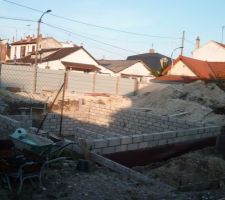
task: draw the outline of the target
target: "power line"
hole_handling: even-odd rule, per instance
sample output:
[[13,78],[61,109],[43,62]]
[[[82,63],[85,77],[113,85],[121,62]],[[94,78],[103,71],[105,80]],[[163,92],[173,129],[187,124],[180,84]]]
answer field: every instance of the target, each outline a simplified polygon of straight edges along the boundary
[[[46,23],[42,22],[44,24],[48,26],[56,29],[61,30],[67,33],[74,34],[72,35],[77,35],[83,38],[85,38],[89,40],[95,41],[95,42],[99,43],[115,48],[131,53],[131,52],[137,54],[138,54],[137,52],[123,48],[112,44],[110,44],[97,40],[90,37],[85,36],[81,34],[75,33],[71,31],[67,30],[64,28],[63,28],[56,26]],[[26,21],[35,22],[37,21],[27,19],[17,18],[8,17],[0,16],[0,19],[14,20],[19,21]]]
[[184,40],[190,44],[195,45],[195,43],[187,39]]
[[131,53],[139,54],[139,53],[132,50],[129,50],[115,45],[107,43],[94,39],[90,37],[85,36],[77,33],[72,32],[60,27],[46,23],[42,22],[44,24],[48,26],[56,29],[61,30],[67,33],[74,34],[72,35],[77,35],[83,38],[85,38],[92,41],[106,45],[111,47],[125,51]]
[[[166,39],[181,39],[180,37],[166,36],[153,35],[141,33],[132,32],[118,29],[109,27],[103,26],[98,25],[85,22],[62,16],[53,14],[50,13],[49,15],[62,19],[73,22],[93,27],[98,28],[104,29],[110,31],[114,31],[122,33],[127,34],[138,36],[147,37],[155,38]],[[43,13],[43,11],[21,4],[8,0],[1,0],[11,4],[17,5],[17,6],[32,10],[41,13]]]
[[28,19],[16,18],[10,17],[0,16],[0,19],[15,20],[16,21],[27,21],[32,22],[36,22],[38,21]]

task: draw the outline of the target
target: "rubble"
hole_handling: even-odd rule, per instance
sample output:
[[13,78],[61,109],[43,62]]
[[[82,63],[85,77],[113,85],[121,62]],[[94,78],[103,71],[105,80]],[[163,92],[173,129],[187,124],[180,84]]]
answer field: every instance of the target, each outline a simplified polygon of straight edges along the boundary
[[[159,90],[154,90],[150,92],[146,93],[140,93],[142,94],[133,98],[133,107],[138,108],[144,108],[149,111],[155,114],[160,115],[166,115],[175,117],[179,117],[179,119],[183,119],[192,122],[199,122],[207,124],[219,125],[223,125],[225,121],[225,112],[222,112],[225,107],[225,92],[219,88],[216,84],[212,83],[206,84],[200,81],[199,81],[188,84],[175,84],[167,85],[163,88]],[[147,86],[151,88],[151,85]],[[220,114],[218,110],[221,110]]]

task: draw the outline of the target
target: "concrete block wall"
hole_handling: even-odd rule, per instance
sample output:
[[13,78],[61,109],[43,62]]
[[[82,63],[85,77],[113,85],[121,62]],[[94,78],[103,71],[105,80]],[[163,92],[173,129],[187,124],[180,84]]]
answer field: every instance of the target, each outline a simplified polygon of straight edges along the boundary
[[181,130],[162,132],[147,134],[127,136],[123,136],[115,138],[99,139],[93,140],[90,145],[93,152],[100,154],[108,154],[125,151],[135,150],[154,147],[168,144],[177,143],[199,139],[207,138],[219,135],[221,131],[221,127],[213,126],[209,127],[204,127],[185,130]]
[[[87,102],[83,105],[79,105],[79,110],[63,118],[63,135],[70,135],[76,132],[75,128],[78,127],[88,130],[106,135],[112,133],[124,135],[134,135],[139,134],[161,132],[187,129],[200,126],[195,123],[190,123],[186,121],[182,121],[178,119],[170,118],[166,116],[157,116],[150,113],[146,112],[137,111],[129,109],[120,109],[109,106],[108,105],[98,104],[91,102]],[[59,123],[60,119],[59,115],[50,113],[44,124],[44,129],[49,131],[55,133],[59,130]]]
[[2,115],[0,115],[0,125],[1,123],[0,130],[0,139],[7,139],[9,134],[11,134],[18,128],[22,126],[23,125],[19,122],[9,117]]
[[30,115],[9,115],[10,118],[15,119],[15,120],[20,122],[22,126],[22,127],[26,127],[27,128],[32,127],[32,116]]

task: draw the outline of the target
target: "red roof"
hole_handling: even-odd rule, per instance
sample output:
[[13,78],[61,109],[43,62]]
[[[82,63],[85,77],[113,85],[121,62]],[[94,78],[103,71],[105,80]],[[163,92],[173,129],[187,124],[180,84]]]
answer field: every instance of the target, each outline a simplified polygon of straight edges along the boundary
[[197,80],[201,80],[201,79],[197,77],[185,76],[181,76],[169,75],[165,75],[163,76],[157,77],[151,81],[156,81],[157,83],[157,81],[161,82],[161,81],[165,82],[169,81],[167,82],[176,82],[189,83]]
[[36,44],[36,42],[37,38],[25,38],[27,39],[22,39],[19,41],[13,42],[12,45],[17,45],[30,44]]
[[[203,79],[211,80],[212,79],[225,79],[225,62],[209,62],[195,59],[183,56],[179,56],[175,61],[173,65],[173,66],[176,65],[177,62],[181,61],[186,64],[189,68],[198,78]],[[162,74],[164,75],[168,74],[166,73],[171,69],[171,65],[164,70]]]
[[78,63],[68,62],[62,61],[62,64],[65,65],[66,68],[75,70],[84,71],[86,70],[91,71],[97,71],[101,70],[97,67],[93,65],[89,64]]
[[61,48],[55,52],[51,54],[43,59],[43,63],[45,61],[49,61],[58,60],[65,57],[66,56],[80,49],[82,49],[82,47],[74,46],[76,47],[71,47]]

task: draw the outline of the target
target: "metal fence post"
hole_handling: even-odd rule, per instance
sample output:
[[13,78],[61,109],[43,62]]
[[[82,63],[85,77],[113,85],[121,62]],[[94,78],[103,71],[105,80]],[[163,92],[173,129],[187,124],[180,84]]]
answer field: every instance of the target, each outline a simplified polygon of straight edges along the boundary
[[120,77],[118,76],[116,80],[116,95],[120,94],[119,93],[119,89]]
[[2,63],[0,63],[0,88],[2,88]]
[[93,76],[93,82],[92,93],[95,93],[96,83],[96,73],[94,73]]

